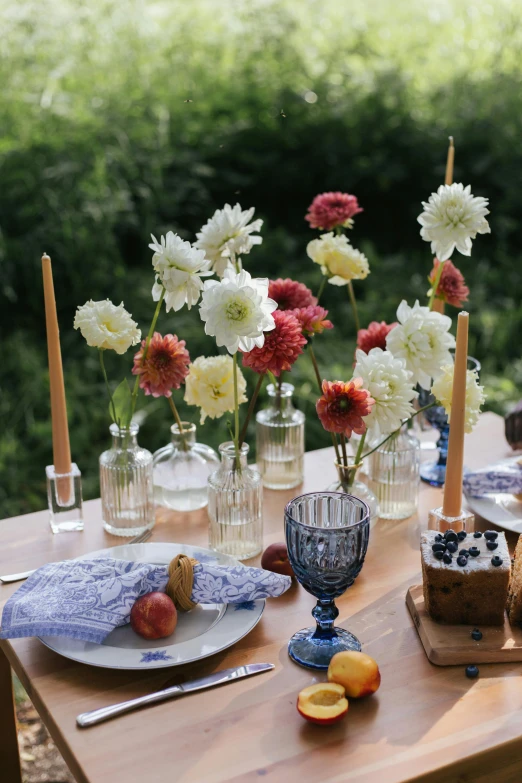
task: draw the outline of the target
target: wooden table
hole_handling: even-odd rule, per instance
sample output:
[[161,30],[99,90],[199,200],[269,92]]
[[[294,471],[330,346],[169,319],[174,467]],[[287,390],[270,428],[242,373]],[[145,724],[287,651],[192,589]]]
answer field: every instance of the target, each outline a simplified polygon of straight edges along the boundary
[[[339,623],[353,631],[363,641],[363,649],[379,661],[383,683],[377,695],[359,702],[352,700],[346,720],[325,728],[304,722],[294,707],[300,689],[322,678],[292,663],[287,654],[287,641],[293,632],[312,623],[310,613],[315,600],[296,584],[281,598],[268,601],[264,616],[255,630],[231,649],[192,666],[153,673],[110,671],[74,663],[50,651],[34,638],[0,642],[0,783],[19,783],[15,726],[10,691],[10,665],[16,672],[79,783],[223,783],[249,783],[266,779],[274,783],[341,783],[392,783],[410,781],[446,783],[520,783],[522,776],[522,681],[520,664],[482,665],[479,680],[466,679],[463,667],[437,667],[428,663],[404,603],[406,588],[420,580],[419,533],[426,525],[428,509],[440,505],[441,491],[421,485],[419,515],[400,522],[379,521],[373,524],[366,563],[354,586],[338,601]],[[20,571],[120,542],[102,531],[99,501],[87,502],[85,532],[51,535],[45,511],[0,522],[0,573]],[[154,707],[83,731],[76,727],[75,716],[80,712],[149,692],[175,675],[185,679],[234,665],[266,661],[276,663],[274,672]],[[508,454],[501,418],[487,412],[466,442],[466,465],[475,468]],[[188,542],[203,545],[207,542],[206,512],[185,515],[160,510],[152,540]],[[327,449],[306,454],[305,492],[324,488],[334,477],[331,451]],[[265,493],[265,545],[283,539],[283,505],[297,491]],[[17,586],[0,586],[0,607]]]

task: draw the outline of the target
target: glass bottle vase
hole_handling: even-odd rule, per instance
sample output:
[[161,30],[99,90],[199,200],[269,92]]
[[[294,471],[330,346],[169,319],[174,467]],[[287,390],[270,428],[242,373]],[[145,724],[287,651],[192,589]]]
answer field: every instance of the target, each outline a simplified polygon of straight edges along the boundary
[[264,487],[272,489],[289,489],[300,485],[304,478],[304,461],[305,441],[304,437],[305,417],[301,411],[295,409],[292,402],[294,386],[283,382],[280,386],[268,385],[267,389],[271,404],[266,408],[259,411],[256,416],[256,453],[257,465],[262,477]]
[[137,442],[138,425],[133,423],[127,428],[121,428],[114,423],[109,427],[113,442],[112,448],[102,453],[99,459],[100,471],[100,483],[102,507],[102,518],[104,527],[109,533],[119,536],[134,536],[154,527],[155,515],[153,493],[153,485],[152,454],[147,450],[139,446]]
[[420,451],[420,442],[410,431],[401,431],[387,441],[372,454],[370,460],[370,470],[371,486],[378,500],[379,508],[379,518],[384,519],[402,519],[410,517],[417,509],[419,485]]
[[335,464],[338,474],[338,479],[328,486],[326,492],[339,492],[352,495],[362,500],[368,505],[370,512],[370,519],[376,519],[379,515],[379,504],[376,496],[366,484],[357,479],[357,474],[361,471],[362,463],[356,464],[350,460],[348,466],[335,462]]
[[209,539],[210,547],[216,551],[244,560],[253,557],[263,549],[263,521],[262,512],[263,502],[262,479],[258,470],[247,465],[247,457],[249,446],[243,443],[240,449],[239,466],[237,463],[234,442],[225,442],[219,448],[221,459],[221,466],[208,477],[208,489]]
[[217,453],[207,445],[196,442],[196,427],[193,423],[182,422],[182,433],[177,423],[171,426],[171,443],[155,452],[153,458],[154,497],[156,504],[178,511],[187,512],[206,507],[208,500],[208,476],[221,465]]

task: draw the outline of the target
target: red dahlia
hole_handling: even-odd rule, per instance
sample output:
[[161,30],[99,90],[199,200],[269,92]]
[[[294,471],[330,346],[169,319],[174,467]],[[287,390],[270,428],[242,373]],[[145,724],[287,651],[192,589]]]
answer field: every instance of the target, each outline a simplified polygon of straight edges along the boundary
[[145,360],[142,362],[146,340],[142,341],[140,350],[134,355],[134,365],[132,369],[132,374],[140,376],[139,386],[143,389],[146,395],[171,397],[173,389],[179,389],[188,374],[190,362],[189,352],[185,348],[185,341],[179,341],[176,335],[168,334],[162,337],[160,333],[155,332],[149,344]]
[[[459,269],[455,267],[451,260],[445,260],[439,283],[436,292],[436,296],[445,302],[456,307],[461,307],[468,299],[470,291],[466,284],[463,276]],[[434,265],[429,277],[429,281],[433,286],[440,262],[437,258],[434,258]]]
[[362,378],[355,378],[346,383],[338,381],[331,382],[324,380],[322,386],[322,395],[316,403],[316,408],[320,421],[327,432],[342,433],[349,438],[353,432],[362,435],[366,430],[366,425],[362,418],[370,414],[374,401],[367,390],[362,388],[363,382]]
[[261,348],[256,347],[252,350],[243,354],[243,366],[248,367],[259,373],[269,372],[278,377],[282,371],[290,370],[293,364],[303,351],[303,347],[307,342],[302,333],[301,324],[292,313],[277,310],[273,312],[275,328],[265,334],[265,342]]
[[284,279],[280,278],[269,282],[269,287],[268,296],[277,302],[279,310],[284,311],[316,305],[317,301],[308,287],[301,283],[288,278]]
[[388,334],[398,323],[386,324],[384,321],[380,322],[373,321],[369,324],[367,329],[359,329],[357,336],[357,348],[368,354],[370,350],[376,347],[386,350],[386,338]]
[[308,209],[308,214],[304,217],[309,223],[311,228],[317,228],[328,231],[338,226],[347,226],[351,225],[351,219],[357,214],[364,211],[359,207],[357,197],[352,195],[340,192],[326,192],[316,196]]
[[318,305],[315,305],[293,310],[293,313],[300,323],[304,334],[308,336],[321,333],[326,329],[333,329],[333,324],[327,319],[328,311]]

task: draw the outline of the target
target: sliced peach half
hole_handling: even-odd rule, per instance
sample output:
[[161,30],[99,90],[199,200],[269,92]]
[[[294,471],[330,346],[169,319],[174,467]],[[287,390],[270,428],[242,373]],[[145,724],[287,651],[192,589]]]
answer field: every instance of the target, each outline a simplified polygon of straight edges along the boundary
[[300,714],[307,720],[315,723],[324,725],[336,722],[344,717],[348,710],[348,702],[345,696],[345,690],[343,686],[336,683],[319,683],[303,689],[299,694],[297,702],[297,708]]

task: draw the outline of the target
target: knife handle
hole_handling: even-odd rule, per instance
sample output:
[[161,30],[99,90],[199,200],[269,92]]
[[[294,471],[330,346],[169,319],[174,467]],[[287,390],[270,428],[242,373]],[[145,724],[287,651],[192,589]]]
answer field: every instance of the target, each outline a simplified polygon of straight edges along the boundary
[[170,688],[109,706],[83,713],[77,716],[76,721],[79,727],[84,728],[92,726],[115,717],[132,711],[140,707],[160,702],[184,693],[180,686],[175,686]]

